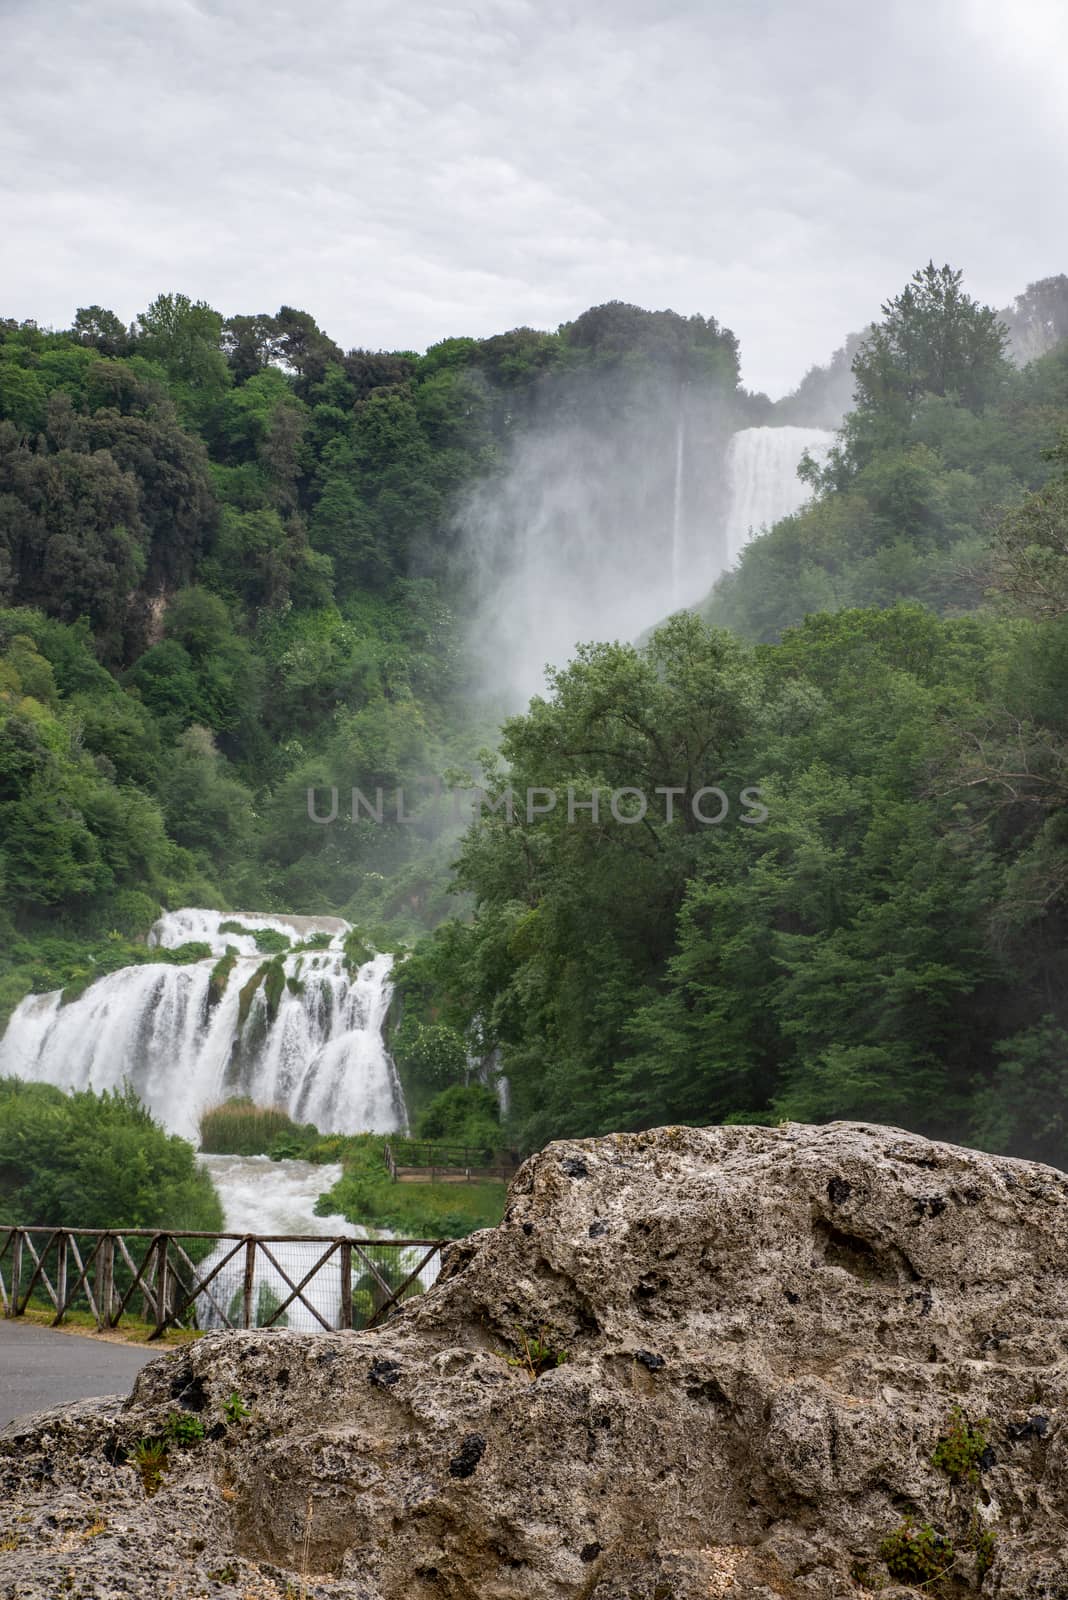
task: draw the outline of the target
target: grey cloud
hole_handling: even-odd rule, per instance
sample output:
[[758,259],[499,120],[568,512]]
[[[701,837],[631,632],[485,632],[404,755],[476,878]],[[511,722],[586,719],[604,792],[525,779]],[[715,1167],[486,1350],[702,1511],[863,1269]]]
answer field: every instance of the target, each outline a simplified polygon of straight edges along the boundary
[[417,348],[453,333],[485,334],[523,323],[550,327],[609,296],[717,315],[741,337],[746,383],[780,393],[858,328],[928,255],[965,266],[972,291],[1003,305],[1029,280],[1068,266],[1065,134],[1059,65],[1068,55],[1068,22],[1058,0],[1022,0],[1009,25],[990,0],[900,0],[875,8],[828,0],[669,4],[493,0],[469,6],[365,0],[88,0],[6,6],[3,313],[64,325],[77,305],[99,300],[129,319],[161,289],[180,288],[229,312],[304,305],[341,344]]

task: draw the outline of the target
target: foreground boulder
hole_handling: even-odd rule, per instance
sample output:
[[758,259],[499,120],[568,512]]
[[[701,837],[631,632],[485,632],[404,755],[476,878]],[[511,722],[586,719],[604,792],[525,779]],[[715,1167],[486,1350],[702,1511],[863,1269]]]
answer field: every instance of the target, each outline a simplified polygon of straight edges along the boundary
[[[281,1332],[213,1334],[146,1367],[129,1401],[85,1402],[14,1427],[0,1441],[0,1595],[11,1598],[251,1595],[348,1600],[699,1600],[982,1593],[1000,1600],[1068,1600],[1068,1177],[1043,1166],[979,1154],[878,1126],[665,1129],[550,1146],[517,1173],[503,1225],[453,1247],[438,1286],[378,1331],[317,1337]],[[163,1462],[137,1443],[169,1434],[173,1439]]]

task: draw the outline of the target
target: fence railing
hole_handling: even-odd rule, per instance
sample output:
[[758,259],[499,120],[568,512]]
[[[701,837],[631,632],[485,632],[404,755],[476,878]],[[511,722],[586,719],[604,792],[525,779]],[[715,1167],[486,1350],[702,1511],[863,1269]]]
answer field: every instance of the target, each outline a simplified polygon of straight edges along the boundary
[[482,1147],[440,1145],[406,1141],[386,1141],[383,1146],[383,1158],[386,1168],[394,1182],[477,1182],[492,1179],[509,1182],[519,1165],[518,1157],[514,1153]]
[[31,1306],[53,1312],[52,1324],[60,1324],[71,1311],[88,1312],[100,1329],[117,1327],[124,1317],[149,1323],[153,1340],[172,1327],[208,1329],[290,1326],[307,1332],[372,1327],[384,1320],[406,1299],[429,1288],[436,1277],[446,1241],[307,1236],[268,1236],[132,1229],[106,1230],[0,1226],[0,1309],[5,1317],[20,1317]]

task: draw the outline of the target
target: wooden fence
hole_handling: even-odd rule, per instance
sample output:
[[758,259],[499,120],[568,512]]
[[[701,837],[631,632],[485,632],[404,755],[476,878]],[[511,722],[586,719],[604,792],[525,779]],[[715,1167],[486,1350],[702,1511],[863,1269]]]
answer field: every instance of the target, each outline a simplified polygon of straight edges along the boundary
[[103,1230],[0,1226],[0,1307],[7,1318],[23,1315],[31,1302],[53,1311],[53,1326],[73,1310],[87,1310],[102,1330],[138,1315],[153,1328],[149,1337],[156,1340],[170,1327],[229,1329],[296,1325],[314,1331],[376,1326],[404,1300],[429,1288],[436,1275],[446,1241],[307,1236],[269,1236],[135,1230]]
[[407,1140],[402,1142],[387,1141],[383,1146],[384,1164],[394,1182],[478,1182],[490,1180],[510,1182],[519,1164],[518,1157],[509,1152],[495,1152],[484,1147],[448,1146]]

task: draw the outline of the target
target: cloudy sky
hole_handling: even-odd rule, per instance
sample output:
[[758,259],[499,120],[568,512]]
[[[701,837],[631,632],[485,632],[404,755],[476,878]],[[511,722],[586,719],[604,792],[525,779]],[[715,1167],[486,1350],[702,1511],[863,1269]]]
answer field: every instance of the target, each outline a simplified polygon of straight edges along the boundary
[[429,0],[0,0],[4,53],[0,314],[66,326],[78,304],[104,303],[129,320],[161,290],[179,289],[226,312],[307,308],[341,345],[420,349],[446,335],[482,335],[525,324],[548,328],[607,298],[715,315],[741,338],[745,383],[779,395],[822,360],[928,257],[964,266],[971,291],[1001,306],[1033,279],[1068,269],[1068,99],[1068,10],[1061,0],[827,0],[479,0],[467,6]]

